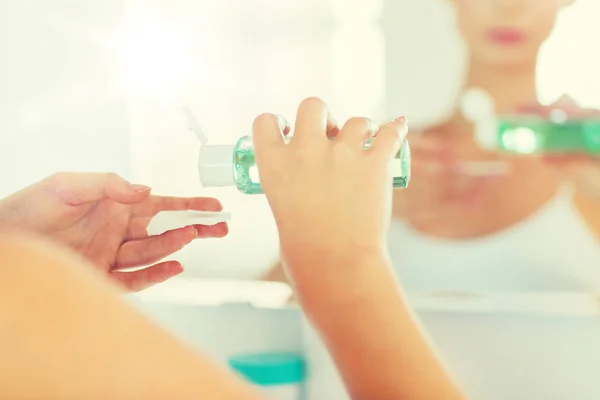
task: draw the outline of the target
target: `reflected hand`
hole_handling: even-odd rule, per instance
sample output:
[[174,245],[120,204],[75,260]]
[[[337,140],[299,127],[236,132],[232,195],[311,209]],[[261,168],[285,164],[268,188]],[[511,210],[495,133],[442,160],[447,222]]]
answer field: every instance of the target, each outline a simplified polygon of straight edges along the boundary
[[574,184],[579,193],[600,201],[600,159],[591,156],[582,155],[578,156],[548,156],[543,159],[550,165],[558,169],[561,174],[565,179]]
[[[562,176],[567,180],[574,183],[579,193],[600,200],[600,157],[583,154],[574,155],[569,154],[567,155],[558,155],[544,156],[543,159],[549,165],[557,169]],[[567,96],[563,96],[560,100],[549,106],[520,107],[518,111],[524,113],[532,113],[546,117],[550,117],[551,113],[556,110],[564,111],[569,118],[586,118],[591,117],[600,118],[600,111],[594,109],[582,108],[571,98]]]
[[150,195],[150,188],[130,184],[115,174],[95,173],[58,173],[0,201],[0,231],[14,229],[32,232],[64,244],[88,259],[102,272],[132,291],[138,291],[182,273],[182,267],[179,262],[173,261],[162,262],[134,272],[122,272],[126,269],[146,266],[156,263],[173,253],[180,250],[196,238],[221,237],[227,235],[227,225],[223,223],[213,226],[195,225],[169,231],[157,236],[149,236],[146,229],[152,218],[160,212],[170,210],[193,210],[220,211],[223,206],[214,198],[176,198]]
[[[255,120],[253,128],[256,158],[261,176],[261,184],[271,207],[278,227],[282,250],[282,258],[292,273],[298,272],[304,266],[325,266],[329,263],[348,263],[367,259],[386,257],[386,237],[391,215],[392,175],[390,168],[406,133],[405,120],[399,120],[380,129],[369,120],[362,118],[351,119],[339,131],[326,106],[320,99],[306,99],[299,107],[294,134],[289,144],[284,144],[282,133],[289,132],[289,127],[282,126],[275,115],[262,115]],[[367,150],[363,149],[365,141],[376,134],[372,146]],[[333,141],[327,137],[336,136]]]

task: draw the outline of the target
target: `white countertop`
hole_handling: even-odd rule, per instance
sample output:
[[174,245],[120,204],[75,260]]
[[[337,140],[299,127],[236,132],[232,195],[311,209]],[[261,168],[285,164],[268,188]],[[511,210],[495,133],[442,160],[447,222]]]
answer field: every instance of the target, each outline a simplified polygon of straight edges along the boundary
[[[537,314],[587,316],[600,315],[600,295],[588,293],[536,292],[513,293],[499,292],[452,292],[411,292],[406,295],[409,302],[419,313],[484,313]],[[262,308],[296,308],[286,303],[291,294],[291,290],[287,285],[273,282],[246,281],[206,280],[191,278],[177,278],[133,296],[134,298],[147,302],[190,304],[206,306],[214,306],[245,303]]]

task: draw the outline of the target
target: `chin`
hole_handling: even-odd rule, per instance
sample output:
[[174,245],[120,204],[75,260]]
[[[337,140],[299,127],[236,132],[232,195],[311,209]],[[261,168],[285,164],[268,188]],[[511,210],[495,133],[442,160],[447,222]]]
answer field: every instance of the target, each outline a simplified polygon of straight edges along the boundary
[[536,55],[532,55],[530,51],[520,51],[516,49],[512,51],[507,50],[490,52],[479,59],[486,65],[493,66],[499,68],[514,69],[529,68],[532,64],[535,66],[537,57]]

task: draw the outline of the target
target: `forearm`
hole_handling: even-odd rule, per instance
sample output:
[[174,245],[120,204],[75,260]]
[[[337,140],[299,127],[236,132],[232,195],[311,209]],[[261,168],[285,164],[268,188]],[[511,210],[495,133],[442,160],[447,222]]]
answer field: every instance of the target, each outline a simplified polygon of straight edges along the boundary
[[419,400],[442,399],[446,400],[464,399],[461,393],[437,357],[419,325],[410,311],[387,263],[380,259],[355,265],[330,265],[320,271],[319,279],[313,279],[308,272],[294,275],[301,302],[324,339],[341,373],[353,399],[404,399]]
[[144,399],[151,398],[196,399],[200,398],[239,399],[257,399],[252,390],[226,371],[220,369],[176,340],[122,302],[113,288],[90,273],[81,261],[51,246],[26,239],[0,238],[0,268],[4,276],[0,283],[0,309],[3,317],[0,326],[0,347],[3,361],[0,367],[0,398],[89,399]]

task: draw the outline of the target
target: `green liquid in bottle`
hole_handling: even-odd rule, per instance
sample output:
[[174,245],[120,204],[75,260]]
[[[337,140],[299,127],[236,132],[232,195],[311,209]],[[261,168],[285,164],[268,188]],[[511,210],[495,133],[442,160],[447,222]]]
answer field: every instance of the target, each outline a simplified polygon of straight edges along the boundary
[[600,155],[600,119],[565,119],[559,122],[546,119],[536,116],[507,116],[500,119],[498,126],[498,145],[501,150],[509,153],[530,154],[551,154],[584,153],[595,155]]
[[241,138],[235,146],[234,155],[234,180],[239,191],[245,194],[259,194],[263,193],[260,184],[260,180],[257,166],[255,160],[255,156],[251,137],[247,136]]
[[[234,180],[239,191],[245,194],[259,194],[263,193],[260,184],[260,179],[256,165],[251,136],[245,136],[239,140],[234,149],[233,161],[234,167]],[[410,148],[406,139],[394,162],[393,169],[393,181],[392,183],[394,188],[406,188],[409,183],[411,174],[410,153]],[[370,141],[365,145],[365,149],[370,148]]]

